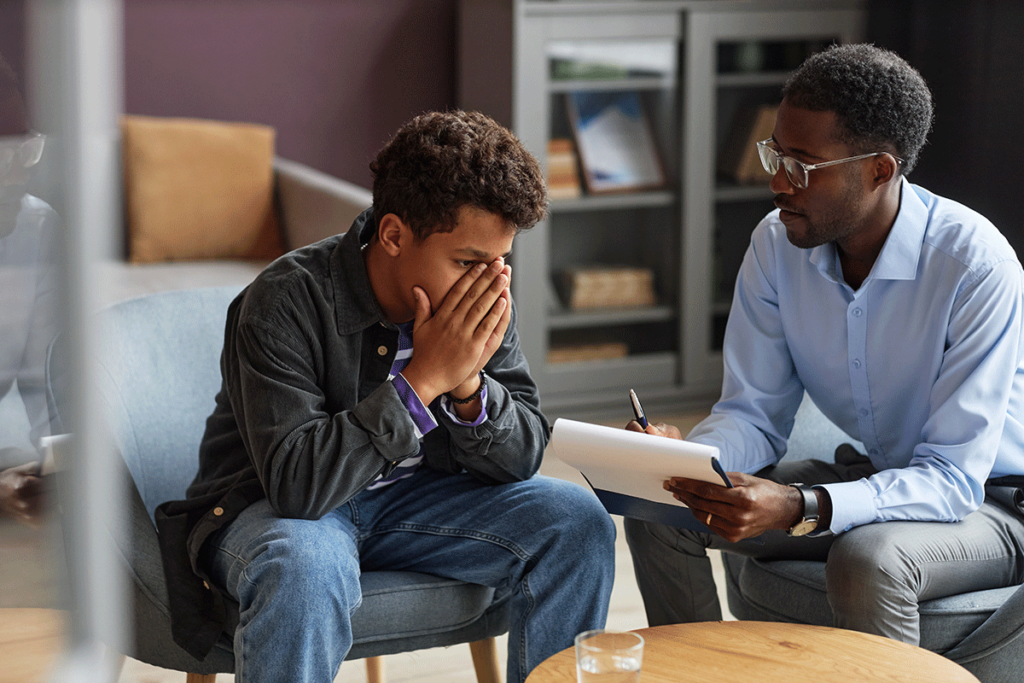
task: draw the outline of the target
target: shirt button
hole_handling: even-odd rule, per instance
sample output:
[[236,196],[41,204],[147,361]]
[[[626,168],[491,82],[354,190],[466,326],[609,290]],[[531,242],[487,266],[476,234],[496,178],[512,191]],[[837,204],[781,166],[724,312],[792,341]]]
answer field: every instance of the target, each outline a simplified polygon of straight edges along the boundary
[[217,507],[213,509],[213,514],[218,517],[223,515],[225,510],[221,507]]
[[377,351],[380,356],[385,356],[388,352],[388,351],[387,347],[382,345],[378,347]]
[[868,414],[868,410],[863,408],[859,410],[860,417],[861,416],[867,416]]
[[861,317],[862,313],[862,309],[858,308],[852,310],[852,312],[855,317]]
[[861,361],[858,359],[854,359],[856,360],[853,360],[852,364],[855,369],[859,369],[861,366]]

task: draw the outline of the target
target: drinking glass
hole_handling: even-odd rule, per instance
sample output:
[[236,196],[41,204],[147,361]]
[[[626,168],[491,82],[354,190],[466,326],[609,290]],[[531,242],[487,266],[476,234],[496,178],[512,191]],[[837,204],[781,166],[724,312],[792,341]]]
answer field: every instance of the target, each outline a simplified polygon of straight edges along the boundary
[[578,683],[638,683],[640,679],[644,640],[641,636],[635,633],[600,629],[587,631],[575,636],[575,646]]

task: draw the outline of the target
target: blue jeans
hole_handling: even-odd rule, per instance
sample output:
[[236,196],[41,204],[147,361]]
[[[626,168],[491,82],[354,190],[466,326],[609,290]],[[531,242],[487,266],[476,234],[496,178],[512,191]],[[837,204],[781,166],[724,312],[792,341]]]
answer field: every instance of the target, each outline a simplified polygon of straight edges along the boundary
[[265,500],[248,507],[242,515],[208,541],[207,559],[212,576],[240,604],[240,620],[234,636],[237,680],[245,683],[290,681],[331,683],[353,642],[349,618],[361,603],[360,570],[410,570],[495,587],[495,601],[511,600],[507,681],[520,682],[545,658],[572,645],[576,632],[604,627],[614,575],[614,524],[593,495],[576,484],[539,476],[523,482],[488,487],[467,474],[452,475],[421,468],[412,476],[380,489],[363,492],[317,521],[279,518]]

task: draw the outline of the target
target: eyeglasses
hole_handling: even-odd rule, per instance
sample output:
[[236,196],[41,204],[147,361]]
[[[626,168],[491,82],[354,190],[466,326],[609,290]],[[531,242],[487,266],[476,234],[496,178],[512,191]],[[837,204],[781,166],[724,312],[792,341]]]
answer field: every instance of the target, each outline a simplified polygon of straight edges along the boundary
[[[764,169],[773,176],[777,174],[780,166],[784,167],[788,181],[798,188],[803,189],[808,188],[809,172],[816,169],[868,158],[885,154],[885,152],[878,152],[854,156],[841,159],[813,164],[806,164],[789,156],[782,154],[771,146],[774,142],[770,138],[756,143],[759,155]],[[893,156],[898,163],[903,163],[903,159]]]
[[0,176],[4,176],[13,168],[29,168],[38,163],[41,157],[44,145],[45,135],[32,131],[25,135],[19,136],[0,136]]

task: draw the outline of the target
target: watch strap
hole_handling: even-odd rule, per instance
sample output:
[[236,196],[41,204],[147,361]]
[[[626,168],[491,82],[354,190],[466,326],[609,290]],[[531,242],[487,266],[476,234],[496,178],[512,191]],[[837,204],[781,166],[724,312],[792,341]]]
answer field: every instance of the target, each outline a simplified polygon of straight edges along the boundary
[[812,487],[799,483],[792,483],[788,485],[795,488],[802,493],[804,504],[804,508],[801,520],[786,532],[793,536],[802,536],[816,529],[819,516],[819,508],[817,496]]

